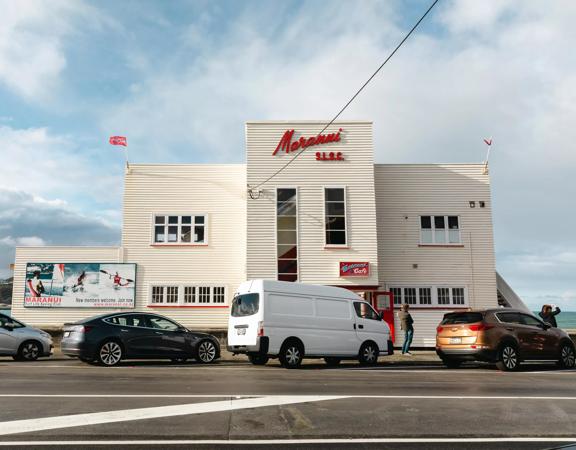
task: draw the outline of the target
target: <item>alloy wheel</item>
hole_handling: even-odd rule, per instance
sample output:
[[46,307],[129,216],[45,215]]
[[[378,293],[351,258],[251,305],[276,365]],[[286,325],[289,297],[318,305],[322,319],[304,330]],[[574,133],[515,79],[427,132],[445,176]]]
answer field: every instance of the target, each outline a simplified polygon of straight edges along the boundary
[[510,346],[506,346],[502,351],[502,360],[505,366],[509,371],[515,369],[518,364],[518,358],[516,350]]
[[301,358],[300,351],[296,346],[292,346],[286,349],[285,358],[288,364],[292,366],[298,364]]
[[561,354],[561,358],[563,366],[567,368],[572,368],[575,366],[576,362],[576,356],[573,348],[569,345],[564,345],[562,348]]
[[32,361],[37,359],[39,355],[39,348],[37,344],[33,342],[29,342],[29,343],[24,344],[21,351],[22,357],[25,360]]
[[210,363],[215,359],[216,355],[216,347],[212,342],[208,341],[203,341],[200,345],[198,349],[198,356],[200,360],[204,363]]
[[371,345],[367,345],[363,350],[363,358],[365,362],[370,364],[376,361],[376,352],[375,348]]
[[112,366],[116,364],[120,361],[122,354],[122,350],[119,344],[115,342],[106,342],[101,348],[99,353],[100,359],[102,363],[108,366]]

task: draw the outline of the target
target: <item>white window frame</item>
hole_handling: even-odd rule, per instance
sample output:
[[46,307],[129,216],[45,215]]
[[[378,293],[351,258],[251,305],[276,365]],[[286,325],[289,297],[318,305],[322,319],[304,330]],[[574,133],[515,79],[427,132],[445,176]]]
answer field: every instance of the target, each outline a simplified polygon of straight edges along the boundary
[[[394,289],[401,289],[401,293],[400,302],[397,302],[398,297],[394,295],[394,307],[399,308],[402,304],[406,303],[405,298],[405,289],[410,288],[416,289],[416,303],[410,303],[410,309],[429,308],[442,308],[446,309],[463,308],[469,308],[469,299],[467,286],[463,285],[445,285],[423,284],[391,284],[387,286],[387,290],[391,291]],[[438,288],[447,288],[449,295],[449,304],[438,304]],[[426,288],[430,289],[431,299],[431,304],[420,304],[420,288]],[[454,289],[463,289],[464,299],[464,303],[454,304]]]
[[[151,284],[149,287],[149,304],[154,306],[159,305],[175,305],[179,304],[180,300],[181,291],[180,286],[176,283],[164,283],[160,284]],[[168,293],[168,287],[176,287],[178,291],[178,299],[176,303],[167,303]],[[162,288],[162,302],[153,302],[153,292],[155,287]]]
[[[349,228],[347,200],[348,196],[347,192],[348,190],[346,185],[322,185],[323,201],[323,217],[322,221],[323,225],[323,229],[324,249],[335,249],[342,248],[346,249],[350,248],[349,243],[349,235],[348,230]],[[328,244],[326,239],[327,229],[326,219],[327,215],[326,206],[326,189],[343,189],[344,193],[344,206],[345,240],[345,244]]]
[[[152,307],[156,306],[177,307],[183,306],[188,307],[217,306],[228,306],[228,286],[223,284],[215,284],[177,283],[149,283],[148,306]],[[167,303],[168,287],[178,287],[178,299],[176,303]],[[152,303],[153,291],[155,287],[163,287],[162,302]],[[209,288],[209,302],[201,303],[199,302],[200,288]],[[184,296],[185,288],[192,287],[194,288],[194,298],[193,302],[185,302],[185,294]],[[214,294],[216,288],[223,288],[224,292],[223,291],[224,302],[214,302],[215,298]]]
[[[418,216],[418,225],[420,232],[419,237],[419,241],[420,245],[425,246],[462,246],[462,225],[461,216],[457,214],[422,214]],[[444,234],[445,238],[445,242],[436,242],[436,233],[435,222],[434,217],[438,216],[444,217],[445,223]],[[458,242],[454,243],[450,243],[449,240],[450,235],[449,232],[448,217],[457,217],[458,221]],[[430,217],[431,221],[432,242],[430,243],[423,242],[423,232],[424,228],[422,228],[422,217]]]
[[[152,246],[208,246],[209,242],[209,215],[206,213],[185,213],[163,212],[154,212],[151,216],[151,231],[150,242]],[[181,226],[191,226],[192,238],[194,237],[195,217],[204,217],[204,240],[201,242],[181,242]],[[178,226],[178,241],[174,242],[167,242],[168,235],[167,231],[169,226]],[[156,226],[165,226],[165,242],[156,242],[155,237],[156,235],[155,230]],[[168,216],[178,216],[178,224],[168,224]],[[164,216],[166,223],[162,225],[156,223],[156,216]],[[182,216],[191,217],[191,224],[182,224]]]
[[278,189],[295,189],[296,193],[296,252],[297,270],[296,275],[297,277],[296,282],[300,282],[300,245],[299,240],[300,234],[299,230],[300,226],[299,213],[299,189],[297,186],[289,185],[277,185],[274,189],[274,216],[275,232],[274,236],[275,248],[275,279],[278,280],[279,273],[278,270],[278,262],[279,258],[278,251],[278,212],[277,208],[278,202]]

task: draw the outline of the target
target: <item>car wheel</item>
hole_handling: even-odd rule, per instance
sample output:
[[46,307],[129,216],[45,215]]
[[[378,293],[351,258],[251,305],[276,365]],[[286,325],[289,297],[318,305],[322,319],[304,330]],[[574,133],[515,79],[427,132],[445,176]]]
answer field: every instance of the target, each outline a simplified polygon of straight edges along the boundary
[[114,366],[120,363],[123,355],[123,350],[121,346],[118,342],[114,341],[105,341],[100,347],[98,353],[98,361],[106,366]]
[[197,355],[197,359],[202,363],[212,363],[216,358],[217,354],[217,350],[216,345],[212,342],[208,340],[203,340],[198,346]]
[[379,350],[376,344],[371,342],[366,342],[361,346],[358,359],[361,365],[375,365],[378,360]]
[[337,366],[341,363],[341,359],[339,358],[331,357],[328,357],[324,358],[324,360],[327,365],[333,367]]
[[292,341],[284,344],[280,352],[279,357],[281,363],[285,368],[292,369],[297,368],[301,365],[303,358],[304,354],[304,350],[301,345],[301,344],[295,341]]
[[451,369],[456,369],[460,367],[462,363],[463,362],[458,360],[452,359],[448,359],[446,358],[442,360],[444,365],[448,368]]
[[37,360],[41,352],[39,343],[35,341],[26,341],[19,347],[18,354],[14,358],[15,360],[24,361],[33,361]]
[[264,365],[268,362],[269,358],[267,355],[255,354],[250,354],[249,356],[248,354],[249,361],[254,365]]
[[512,344],[505,344],[500,348],[498,360],[496,364],[499,370],[506,371],[514,371],[518,369],[519,365],[519,358],[518,351],[516,346]]
[[576,363],[576,353],[573,345],[569,343],[564,343],[561,345],[560,356],[558,363],[561,368],[567,369],[571,369],[575,367]]

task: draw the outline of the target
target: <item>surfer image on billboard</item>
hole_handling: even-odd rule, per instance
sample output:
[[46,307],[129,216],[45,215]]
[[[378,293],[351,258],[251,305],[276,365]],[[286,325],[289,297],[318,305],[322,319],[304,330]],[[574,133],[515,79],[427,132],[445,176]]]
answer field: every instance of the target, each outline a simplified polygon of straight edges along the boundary
[[136,265],[124,263],[28,263],[26,274],[25,306],[40,307],[134,307],[135,287],[135,275]]

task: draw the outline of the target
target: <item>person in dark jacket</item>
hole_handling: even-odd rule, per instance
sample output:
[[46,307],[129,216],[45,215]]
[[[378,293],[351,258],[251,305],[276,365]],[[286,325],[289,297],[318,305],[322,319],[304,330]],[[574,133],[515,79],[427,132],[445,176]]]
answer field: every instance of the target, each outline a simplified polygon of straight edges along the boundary
[[401,323],[401,329],[405,332],[405,336],[404,343],[402,349],[402,353],[411,356],[413,355],[410,352],[410,346],[412,342],[414,330],[413,325],[414,321],[412,317],[408,311],[409,309],[409,304],[403,304],[400,311],[398,315]]
[[[556,317],[561,311],[559,307],[554,305],[550,305],[546,304],[547,305],[543,305],[541,312],[539,314],[543,321],[547,323],[553,327],[557,328],[557,324]],[[555,308],[552,307],[555,306]]]

